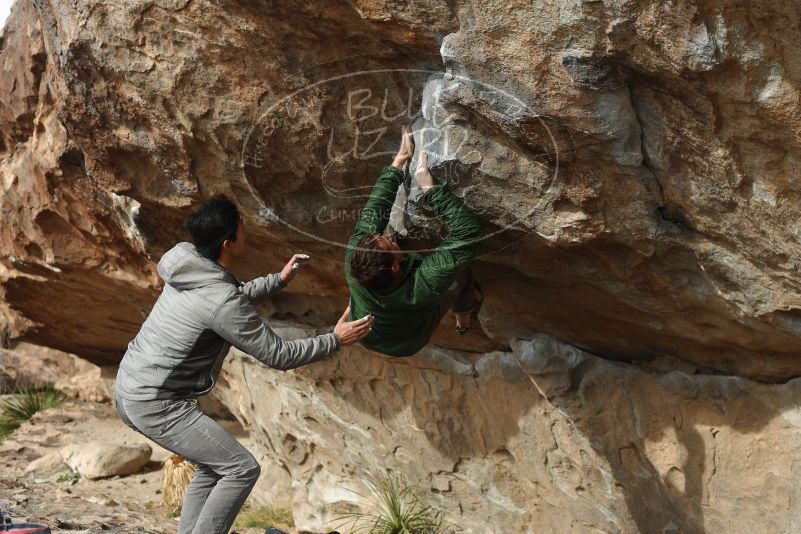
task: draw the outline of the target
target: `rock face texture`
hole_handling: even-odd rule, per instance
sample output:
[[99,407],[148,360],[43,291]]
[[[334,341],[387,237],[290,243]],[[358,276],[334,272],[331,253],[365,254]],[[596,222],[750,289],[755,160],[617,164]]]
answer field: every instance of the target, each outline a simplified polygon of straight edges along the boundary
[[285,311],[331,320],[326,302],[342,303],[341,248],[378,171],[396,145],[399,123],[414,119],[420,147],[432,152],[436,170],[480,213],[488,234],[477,268],[488,290],[485,328],[500,349],[521,335],[542,331],[609,357],[630,359],[669,354],[710,370],[782,381],[801,372],[801,303],[798,284],[799,204],[793,182],[799,160],[800,6],[777,0],[752,6],[734,1],[545,2],[538,6],[510,2],[255,2],[147,1],[106,4],[19,0],[3,33],[0,111],[3,228],[2,235],[5,332],[105,362],[117,359],[154,297],[157,284],[151,261],[184,235],[181,220],[190,209],[216,192],[231,195],[242,208],[255,255],[240,274],[247,278],[273,268],[291,251],[302,249],[314,255],[315,271],[286,298]]
[[114,382],[116,375],[116,366],[100,367],[74,355],[24,342],[15,344],[14,350],[0,349],[0,366],[6,376],[7,383],[0,386],[4,386],[3,393],[26,389],[39,388],[50,386],[70,397],[91,402],[101,402],[110,403],[114,395]]
[[[680,371],[660,373],[602,359],[543,335],[513,344],[513,350],[471,356],[433,348],[414,358],[388,360],[364,350],[351,350],[327,362],[285,374],[275,373],[235,350],[225,365],[220,394],[256,438],[265,476],[274,481],[273,488],[257,493],[259,499],[293,506],[297,528],[321,533],[347,505],[365,505],[365,474],[388,468],[406,473],[445,513],[446,521],[470,533],[564,532],[597,533],[673,532],[680,533],[789,533],[798,531],[801,494],[795,478],[801,463],[799,447],[801,379],[773,386],[741,378],[695,375]],[[289,327],[279,331],[287,337],[309,334]]]
[[136,202],[98,187],[87,175],[83,152],[75,143],[62,119],[64,92],[56,86],[60,79],[48,55],[39,14],[31,2],[16,2],[0,40],[0,173],[2,177],[0,241],[0,290],[4,341],[25,334],[30,340],[108,363],[118,362],[123,337],[135,330],[152,303],[153,287],[157,279],[134,235],[127,236],[125,223],[135,211]]
[[[343,245],[376,176],[396,147],[400,123],[414,122],[418,147],[431,152],[434,175],[450,184],[480,216],[487,233],[475,269],[487,297],[480,320],[485,336],[452,337],[444,324],[423,356],[395,362],[356,349],[327,364],[286,376],[242,367],[221,391],[240,417],[264,429],[264,451],[278,467],[273,474],[293,491],[299,523],[320,524],[330,503],[351,498],[336,489],[371,457],[428,480],[452,520],[478,532],[536,531],[539,523],[561,531],[735,531],[776,519],[778,531],[792,531],[799,507],[786,477],[792,459],[794,381],[767,387],[744,379],[781,383],[801,374],[801,289],[798,282],[801,204],[794,182],[801,158],[801,7],[797,2],[724,0],[550,1],[449,0],[255,1],[148,0],[107,3],[54,0],[18,0],[0,39],[0,290],[3,339],[23,338],[107,364],[116,363],[160,290],[153,261],[184,236],[182,218],[204,199],[221,192],[236,200],[243,214],[253,255],[237,274],[244,279],[275,270],[295,251],[313,255],[311,268],[262,311],[302,328],[332,324],[348,299],[342,276]],[[260,372],[282,404],[242,401],[263,385],[249,381]],[[581,351],[635,365],[605,363]],[[736,447],[753,447],[752,455],[739,456]],[[426,220],[426,236],[440,229]],[[750,505],[760,491],[759,512]]]

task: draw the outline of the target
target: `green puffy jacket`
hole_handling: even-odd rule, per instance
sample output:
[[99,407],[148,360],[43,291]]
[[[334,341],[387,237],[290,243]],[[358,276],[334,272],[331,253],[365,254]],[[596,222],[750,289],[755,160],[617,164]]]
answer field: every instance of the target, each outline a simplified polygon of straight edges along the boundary
[[401,279],[381,290],[370,290],[360,285],[350,273],[350,255],[359,240],[366,235],[383,233],[388,222],[390,212],[403,177],[399,169],[387,166],[383,168],[350,239],[345,256],[345,273],[351,295],[351,321],[371,314],[375,317],[372,333],[361,342],[365,347],[392,356],[410,356],[418,352],[428,341],[440,318],[440,297],[475,256],[483,233],[477,218],[465,205],[444,186],[437,185],[428,190],[424,197],[448,229],[448,235],[434,253],[424,257],[409,253],[403,263]]

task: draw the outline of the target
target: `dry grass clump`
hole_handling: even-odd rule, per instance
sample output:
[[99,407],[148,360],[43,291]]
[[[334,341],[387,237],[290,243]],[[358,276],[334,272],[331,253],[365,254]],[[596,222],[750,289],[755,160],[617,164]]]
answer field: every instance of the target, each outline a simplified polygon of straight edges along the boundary
[[196,468],[194,464],[179,455],[173,454],[163,460],[162,465],[162,471],[161,490],[164,503],[172,510],[178,510],[182,503],[188,486],[194,476]]

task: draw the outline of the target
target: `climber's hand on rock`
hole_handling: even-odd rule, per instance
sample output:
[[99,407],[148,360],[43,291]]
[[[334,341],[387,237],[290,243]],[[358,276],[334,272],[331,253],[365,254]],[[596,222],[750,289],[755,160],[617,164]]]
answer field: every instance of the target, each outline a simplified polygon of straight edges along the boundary
[[401,145],[398,152],[393,161],[392,166],[400,169],[413,155],[415,146],[411,126],[407,124],[402,127],[401,133],[402,137],[401,141]]
[[303,254],[295,254],[289,261],[282,270],[280,274],[280,278],[284,284],[288,284],[295,276],[301,267],[310,260],[310,256]]
[[421,152],[417,168],[414,177],[419,187],[424,191],[434,186],[435,184],[433,177],[428,168],[428,161],[427,152]]
[[335,327],[334,332],[338,337],[342,346],[353,344],[361,340],[371,332],[374,321],[374,317],[370,315],[354,321],[347,321],[351,310],[350,306],[348,306]]

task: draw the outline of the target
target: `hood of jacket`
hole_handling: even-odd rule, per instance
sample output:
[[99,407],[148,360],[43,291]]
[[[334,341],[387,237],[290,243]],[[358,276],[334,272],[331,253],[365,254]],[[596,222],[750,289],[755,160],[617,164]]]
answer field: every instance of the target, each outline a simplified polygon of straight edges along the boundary
[[235,277],[218,264],[200,255],[193,244],[186,242],[180,242],[164,254],[158,264],[157,269],[160,276],[167,284],[177,289],[184,290],[194,289],[220,283],[238,284]]

